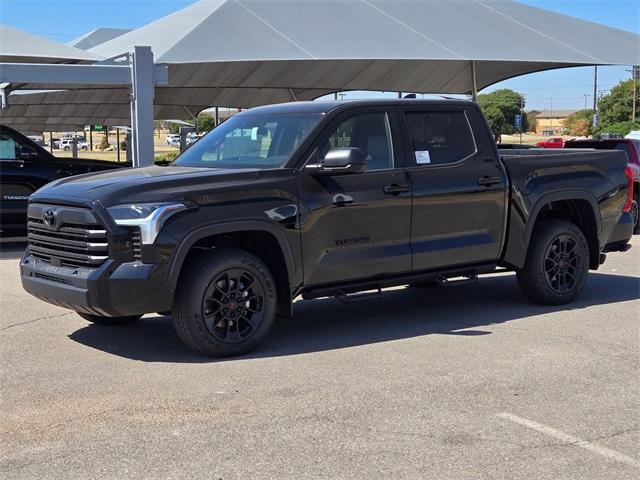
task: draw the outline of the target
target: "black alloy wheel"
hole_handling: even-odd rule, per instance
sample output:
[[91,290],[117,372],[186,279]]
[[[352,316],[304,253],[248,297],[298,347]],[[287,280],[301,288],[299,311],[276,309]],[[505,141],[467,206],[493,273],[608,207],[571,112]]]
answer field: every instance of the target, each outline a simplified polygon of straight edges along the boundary
[[217,248],[194,255],[186,262],[181,271],[172,308],[172,321],[176,332],[182,341],[196,352],[213,357],[225,357],[244,354],[255,348],[269,332],[275,320],[278,299],[276,281],[263,261],[249,252],[231,248]]
[[584,259],[578,255],[578,241],[569,234],[564,234],[557,237],[550,243],[545,252],[544,267],[546,280],[549,287],[559,294],[565,294],[571,291],[576,285],[584,267],[583,263]]
[[260,325],[264,319],[265,307],[265,292],[261,284],[250,271],[242,268],[233,268],[220,273],[211,283],[205,293],[202,308],[202,314],[206,327],[213,336],[222,342],[229,343],[237,343],[249,337]]
[[590,254],[589,245],[583,232],[578,225],[563,219],[546,219],[537,223],[528,245],[526,258],[523,266],[516,271],[519,285],[523,292],[534,302],[545,305],[563,305],[571,302],[580,294],[586,283],[590,265]]

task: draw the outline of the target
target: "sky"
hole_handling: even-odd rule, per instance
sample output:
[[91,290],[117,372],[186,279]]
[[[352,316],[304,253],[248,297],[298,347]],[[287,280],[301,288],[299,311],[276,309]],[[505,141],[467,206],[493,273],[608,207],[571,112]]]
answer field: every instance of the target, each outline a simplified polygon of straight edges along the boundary
[[[96,28],[107,27],[134,29],[196,2],[193,0],[0,0],[0,23],[43,36],[55,41],[66,43]],[[528,109],[584,109],[585,103],[590,107],[593,101],[593,67],[579,67],[531,74],[499,83],[484,90],[489,92],[499,88],[510,88],[525,94]],[[640,0],[520,0],[523,3],[640,34]],[[599,82],[598,89],[605,93],[619,82],[630,78],[629,67],[598,67]],[[372,96],[368,93],[348,92],[345,98]]]

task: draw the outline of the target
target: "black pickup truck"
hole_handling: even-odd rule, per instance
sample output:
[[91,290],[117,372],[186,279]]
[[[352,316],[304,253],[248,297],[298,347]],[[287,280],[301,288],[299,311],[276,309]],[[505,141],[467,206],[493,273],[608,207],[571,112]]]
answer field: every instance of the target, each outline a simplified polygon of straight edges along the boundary
[[609,251],[628,251],[632,230],[630,211],[631,190],[625,154],[617,151],[521,150],[499,152],[484,118],[475,103],[454,100],[400,101],[303,102],[262,107],[240,113],[209,133],[169,166],[128,169],[56,180],[31,196],[29,206],[29,244],[21,263],[23,288],[40,299],[77,311],[83,318],[102,325],[134,321],[145,313],[171,311],[176,334],[195,351],[214,356],[238,355],[254,348],[268,333],[277,315],[292,315],[292,299],[339,296],[396,285],[445,284],[451,279],[507,270],[515,271],[521,288],[532,301],[556,305],[571,302],[582,291],[589,269],[597,269]]
[[9,240],[24,239],[27,234],[27,205],[29,195],[44,185],[56,179],[89,172],[108,170],[124,165],[106,161],[66,158],[57,158],[35,142],[15,130],[0,124],[0,240],[5,241]]

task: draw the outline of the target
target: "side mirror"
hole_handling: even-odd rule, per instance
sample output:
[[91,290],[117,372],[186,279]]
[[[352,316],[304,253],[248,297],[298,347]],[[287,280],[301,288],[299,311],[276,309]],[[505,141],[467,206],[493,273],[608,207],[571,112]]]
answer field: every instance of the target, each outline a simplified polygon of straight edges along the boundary
[[355,147],[347,147],[343,148],[336,148],[329,151],[325,156],[322,163],[318,164],[308,164],[305,168],[313,174],[322,175],[349,174],[361,173],[365,170],[366,164],[366,159],[362,149]]

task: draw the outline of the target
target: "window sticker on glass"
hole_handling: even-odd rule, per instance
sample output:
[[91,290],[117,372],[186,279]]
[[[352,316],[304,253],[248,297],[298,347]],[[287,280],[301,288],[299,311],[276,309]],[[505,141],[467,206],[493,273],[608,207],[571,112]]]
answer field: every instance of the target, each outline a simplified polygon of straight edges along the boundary
[[431,162],[429,151],[415,151],[416,163],[420,165],[421,164],[430,164]]
[[12,160],[16,158],[15,143],[13,140],[0,140],[0,159],[10,159]]

